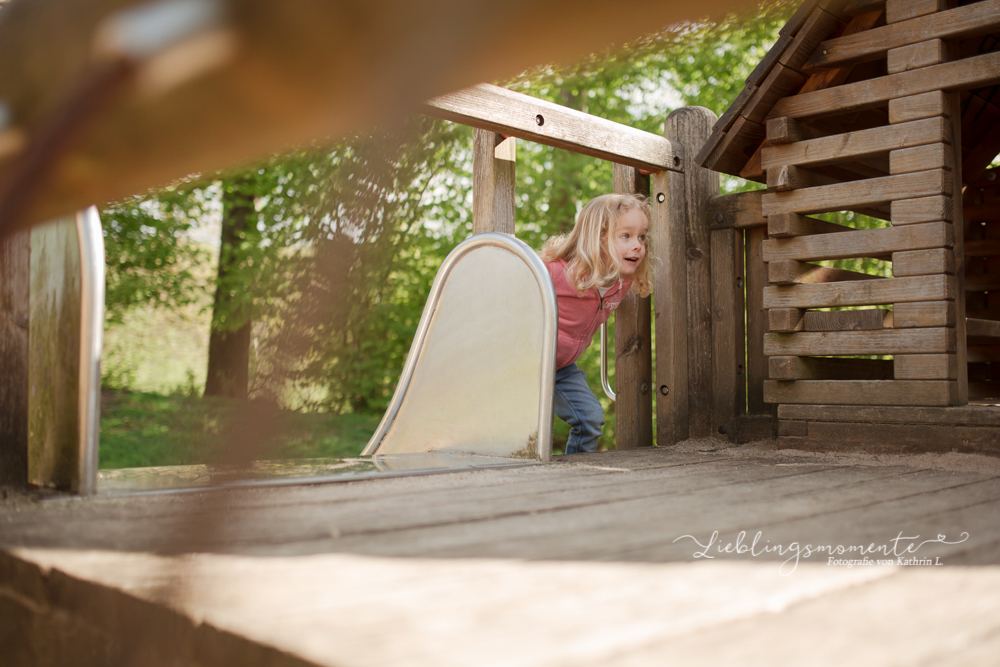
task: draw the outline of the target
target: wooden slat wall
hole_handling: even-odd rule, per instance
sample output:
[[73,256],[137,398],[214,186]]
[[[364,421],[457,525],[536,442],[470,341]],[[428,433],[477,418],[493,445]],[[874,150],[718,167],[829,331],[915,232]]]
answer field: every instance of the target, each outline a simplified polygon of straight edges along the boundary
[[[763,259],[769,263],[770,286],[763,290],[770,331],[764,338],[764,354],[771,358],[764,400],[783,404],[956,405],[967,403],[966,380],[964,233],[967,229],[978,240],[989,240],[988,227],[962,224],[962,208],[951,201],[962,194],[961,114],[957,93],[946,93],[941,73],[973,68],[947,62],[957,55],[951,45],[936,38],[887,50],[889,75],[879,80],[884,86],[897,79],[904,84],[895,90],[919,93],[899,98],[876,91],[879,82],[842,84],[847,77],[828,76],[833,66],[807,68],[812,77],[798,94],[778,101],[767,120],[768,140],[758,154],[771,191],[762,198],[762,211],[774,236],[763,243]],[[799,122],[879,102],[888,100],[889,127],[821,135]],[[871,230],[838,230],[807,217],[813,214],[888,205],[890,226]],[[840,184],[809,186],[822,181],[810,177],[814,169],[889,159],[889,175]],[[867,276],[815,268],[807,262],[873,256],[892,260],[893,278],[872,280]],[[913,0],[888,0],[886,23],[902,22],[946,7],[924,2],[918,9]],[[988,290],[993,278],[986,253],[970,269],[971,289]],[[873,362],[825,359],[857,355],[893,355],[893,361]],[[990,382],[989,364],[977,361],[978,377]],[[816,309],[849,307],[861,309],[823,314]],[[982,356],[1000,360],[1000,349],[990,347]],[[983,244],[980,252],[1000,254],[1000,249]],[[864,308],[892,304],[893,312]],[[988,295],[977,301],[989,313]],[[1000,288],[1000,259],[997,255],[996,276]],[[814,87],[821,78],[831,85]],[[861,39],[864,29],[849,39]]]

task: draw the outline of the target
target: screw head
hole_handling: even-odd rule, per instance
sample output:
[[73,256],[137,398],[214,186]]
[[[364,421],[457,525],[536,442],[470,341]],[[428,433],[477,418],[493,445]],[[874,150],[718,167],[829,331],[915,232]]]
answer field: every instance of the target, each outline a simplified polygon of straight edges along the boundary
[[743,278],[739,277],[737,278],[736,279],[736,285],[739,289],[743,287]]
[[718,432],[721,434],[725,435],[727,432],[727,427],[724,425],[720,425],[718,428]]
[[665,396],[669,394],[669,389],[667,385],[661,385],[660,388],[660,393]]
[[665,194],[663,193],[659,193],[656,195],[656,199],[658,203],[663,203],[665,200]]
[[715,217],[716,223],[720,223],[724,222],[726,216],[722,213],[717,213]]
[[675,156],[673,159],[673,163],[675,167],[679,167],[681,163],[681,162],[680,158]]
[[644,395],[648,394],[649,390],[649,385],[645,382],[641,384],[640,389],[641,394]]
[[538,126],[543,126],[545,121],[545,120],[542,114],[537,114],[535,118],[535,121]]

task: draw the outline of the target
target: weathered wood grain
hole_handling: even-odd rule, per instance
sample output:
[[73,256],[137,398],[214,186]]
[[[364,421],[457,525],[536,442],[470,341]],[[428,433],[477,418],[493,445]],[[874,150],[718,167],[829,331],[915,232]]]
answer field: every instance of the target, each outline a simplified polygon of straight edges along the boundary
[[853,228],[822,220],[808,217],[797,213],[780,213],[767,216],[768,237],[773,238],[781,238],[838,232],[854,231]]
[[515,159],[514,138],[504,139],[501,135],[487,130],[475,129],[473,137],[473,235],[492,231],[514,235],[515,191]]
[[21,232],[4,238],[0,236],[0,487],[26,488],[28,481],[28,410],[29,390],[28,365],[29,347],[30,232]]
[[769,192],[762,197],[762,214],[768,216],[778,213],[821,213],[862,207],[907,199],[951,194],[953,189],[951,174],[943,170],[931,170],[909,174],[876,178],[860,181],[815,187],[787,192]]
[[565,149],[641,169],[656,171],[667,170],[684,171],[684,150],[669,139],[526,95],[488,84],[480,85],[438,97],[427,102],[423,110],[427,114],[470,126]]
[[655,366],[656,408],[657,421],[656,440],[658,446],[669,446],[688,438],[688,330],[686,235],[686,189],[683,175],[675,172],[663,172],[651,175],[651,230],[661,267],[655,274],[654,297],[656,356]]
[[769,356],[834,356],[955,353],[956,344],[955,329],[941,327],[937,328],[903,329],[886,329],[871,331],[805,332],[789,333],[767,333],[764,340],[764,355]]
[[711,229],[718,229],[733,228],[740,229],[768,224],[767,219],[762,216],[760,200],[764,191],[749,191],[715,196],[710,198],[705,208],[706,219]]
[[771,380],[825,379],[830,380],[882,380],[893,379],[893,361],[866,359],[832,358],[797,356],[770,356],[768,360],[769,375]]
[[899,303],[893,304],[893,326],[898,329],[918,327],[954,327],[956,322],[956,311],[954,301],[932,301],[930,302],[919,302]]
[[931,91],[915,95],[894,98],[889,100],[889,120],[891,124],[910,122],[922,119],[947,115],[945,96],[942,90],[931,90]]
[[930,14],[947,9],[948,5],[946,0],[887,0],[886,5],[886,20],[887,24],[893,24]]
[[928,349],[928,353],[912,354],[898,354],[893,357],[893,377],[898,380],[956,380],[958,376],[957,354],[932,354]]
[[817,332],[826,331],[870,331],[893,327],[893,311],[885,309],[859,309],[857,310],[816,311],[806,311],[803,320],[801,330]]
[[892,271],[894,277],[940,274],[954,274],[956,264],[954,250],[945,248],[932,249],[898,252],[892,254]]
[[758,84],[754,93],[747,102],[742,115],[751,121],[759,124],[764,122],[767,111],[780,99],[799,92],[807,77],[795,70],[780,63],[775,64],[765,79]]
[[[712,423],[712,286],[709,230],[704,222],[710,198],[719,195],[719,176],[716,172],[688,163],[684,175],[683,213],[686,223],[687,288],[687,319],[688,389],[690,437],[704,437],[714,432]],[[702,107],[687,107],[672,112],[665,121],[665,137],[693,152],[695,148],[705,142],[716,119],[714,113]]]
[[978,452],[995,455],[999,450],[995,428],[963,427],[928,425],[895,425],[809,422],[809,441],[813,449],[855,449],[860,447],[873,452],[886,451],[912,453],[931,451],[942,452]]
[[749,414],[770,414],[772,410],[763,399],[763,383],[767,378],[767,368],[764,350],[764,337],[768,329],[768,322],[763,297],[763,292],[767,284],[767,267],[762,258],[762,245],[767,237],[766,228],[755,228],[745,231],[746,249],[745,254],[746,258],[747,352],[747,409]]
[[745,331],[745,311],[743,283],[744,231],[722,229],[711,232],[711,271],[713,283],[712,297],[713,389],[713,426],[726,426],[727,431],[734,431],[734,420],[746,412]]
[[793,119],[785,117],[767,119],[765,126],[767,144],[774,146],[778,146],[826,136],[825,133],[811,126],[800,123]]
[[945,119],[938,117],[884,127],[863,130],[782,145],[763,148],[761,166],[766,170],[785,165],[821,165],[858,158],[868,157],[899,149],[951,140],[951,130]]
[[944,408],[921,408],[894,406],[882,406],[874,405],[845,407],[832,404],[828,405],[782,405],[778,410],[779,419],[812,421],[847,422],[871,424],[917,424],[951,426],[975,426],[1000,427],[1000,411],[990,406],[960,406]]
[[[834,114],[873,107],[895,98],[909,96],[936,90],[959,90],[993,85],[1000,82],[1000,53],[989,53],[952,62],[864,81],[847,84],[834,88],[815,91],[780,99],[769,112],[768,117],[786,116],[796,118]],[[992,3],[988,0],[973,6]]]
[[[652,417],[653,382],[652,365],[651,312],[650,297],[642,298],[631,292],[615,310],[615,379],[616,449],[629,449],[653,446]],[[633,167],[615,164],[613,170],[613,187],[615,193],[649,195],[649,177],[642,175]]]
[[840,281],[877,279],[882,277],[858,272],[821,266],[793,260],[776,260],[767,264],[768,280],[771,284],[782,285],[827,283]]
[[764,289],[764,308],[810,308],[876,305],[900,303],[912,301],[930,301],[954,298],[954,279],[947,276],[922,276],[918,277],[884,279],[810,285],[780,286],[769,286]]
[[807,73],[843,64],[860,62],[879,58],[891,49],[914,43],[935,39],[967,38],[987,34],[1000,28],[1000,3],[996,0],[986,0],[961,7],[904,21],[856,34],[826,40],[814,51],[803,69]]
[[952,222],[954,218],[954,208],[952,198],[947,196],[934,196],[905,200],[896,200],[891,203],[891,220],[893,225],[907,225],[938,221]]
[[954,231],[951,224],[943,222],[930,222],[908,226],[858,230],[843,234],[825,234],[777,239],[770,239],[764,242],[763,249],[764,261],[793,260],[807,261],[876,256],[903,251],[933,248],[950,247],[954,242]]
[[787,404],[803,404],[911,406],[945,406],[957,404],[957,386],[953,381],[873,380],[869,381],[831,380],[811,380],[777,381],[769,380],[765,385],[765,400],[772,403]]
[[772,308],[767,310],[768,322],[768,330],[772,332],[791,332],[803,330],[805,310],[796,308]]
[[887,72],[891,74],[902,72],[938,64],[952,60],[951,42],[946,42],[940,39],[924,41],[889,50],[887,54]]
[[823,38],[844,24],[839,18],[828,12],[821,7],[816,7],[809,16],[793,40],[780,56],[779,62],[787,67],[801,71],[803,67]]
[[980,319],[976,318],[967,318],[966,325],[966,332],[968,336],[1000,338],[1000,321]]
[[940,143],[935,143],[929,145],[899,150],[894,150],[889,154],[891,175],[897,175],[933,169],[940,169],[953,170],[955,166],[953,154],[948,144]]

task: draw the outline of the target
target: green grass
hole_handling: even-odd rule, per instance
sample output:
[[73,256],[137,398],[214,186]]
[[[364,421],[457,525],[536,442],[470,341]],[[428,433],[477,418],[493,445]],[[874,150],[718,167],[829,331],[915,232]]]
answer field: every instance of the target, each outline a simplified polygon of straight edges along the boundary
[[[211,462],[217,455],[225,433],[240,406],[239,402],[228,399],[195,397],[183,395],[103,390],[100,444],[100,467],[104,469],[201,463]],[[275,430],[278,434],[269,442],[265,458],[277,459],[358,456],[381,420],[381,414],[351,414],[337,415],[280,411]]]

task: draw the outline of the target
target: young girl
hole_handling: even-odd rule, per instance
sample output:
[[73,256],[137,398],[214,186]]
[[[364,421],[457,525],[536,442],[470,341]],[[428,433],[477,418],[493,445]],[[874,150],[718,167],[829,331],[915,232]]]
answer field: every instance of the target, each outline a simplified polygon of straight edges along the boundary
[[551,275],[558,301],[558,335],[554,406],[554,412],[571,426],[565,453],[595,452],[604,422],[602,406],[589,388],[585,374],[575,363],[592,340],[595,333],[630,290],[643,297],[651,294],[653,277],[648,256],[649,205],[642,196],[609,194],[596,197],[584,206],[571,233],[550,239],[539,253]]

